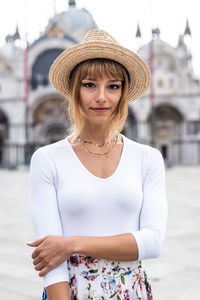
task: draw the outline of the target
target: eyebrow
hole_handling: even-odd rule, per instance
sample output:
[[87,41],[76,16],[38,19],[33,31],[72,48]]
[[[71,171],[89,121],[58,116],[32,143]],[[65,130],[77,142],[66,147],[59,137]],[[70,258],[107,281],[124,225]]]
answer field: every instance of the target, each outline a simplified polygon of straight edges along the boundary
[[[108,82],[121,82],[123,81],[118,79],[114,79],[112,80],[108,80]],[[91,78],[85,78],[82,80],[86,80],[97,81],[97,79]]]

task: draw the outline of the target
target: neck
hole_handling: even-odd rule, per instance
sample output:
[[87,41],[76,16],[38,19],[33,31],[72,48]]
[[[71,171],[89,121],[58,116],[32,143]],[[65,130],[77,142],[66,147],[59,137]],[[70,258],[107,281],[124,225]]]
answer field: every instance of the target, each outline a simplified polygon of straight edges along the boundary
[[101,126],[95,125],[91,124],[93,125],[87,126],[89,125],[85,125],[83,129],[80,134],[80,137],[84,139],[89,140],[96,143],[102,144],[106,142],[107,140],[106,133],[106,129],[108,128],[103,128],[101,124]]

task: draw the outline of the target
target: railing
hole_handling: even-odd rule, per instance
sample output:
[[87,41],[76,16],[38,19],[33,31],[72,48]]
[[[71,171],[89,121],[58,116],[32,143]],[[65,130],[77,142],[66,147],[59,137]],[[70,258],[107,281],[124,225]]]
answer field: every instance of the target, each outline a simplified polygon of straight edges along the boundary
[[0,168],[16,169],[20,166],[27,166],[31,163],[30,162],[32,155],[36,149],[44,145],[42,144],[27,144],[23,145],[17,144],[10,144],[8,145],[3,145],[0,150]]

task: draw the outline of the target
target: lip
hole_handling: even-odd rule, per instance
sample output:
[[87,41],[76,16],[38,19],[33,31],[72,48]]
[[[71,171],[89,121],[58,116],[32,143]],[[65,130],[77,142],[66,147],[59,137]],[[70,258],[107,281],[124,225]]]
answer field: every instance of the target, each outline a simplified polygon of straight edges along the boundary
[[98,107],[96,108],[89,108],[92,110],[96,112],[100,112],[99,113],[108,111],[110,108],[102,107]]

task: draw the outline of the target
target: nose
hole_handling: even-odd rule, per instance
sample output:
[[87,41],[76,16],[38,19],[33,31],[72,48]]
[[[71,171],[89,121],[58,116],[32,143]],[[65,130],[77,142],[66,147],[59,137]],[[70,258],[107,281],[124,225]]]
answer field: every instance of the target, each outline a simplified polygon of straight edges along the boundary
[[106,101],[105,88],[104,86],[99,86],[97,90],[96,99],[97,102],[105,102]]

